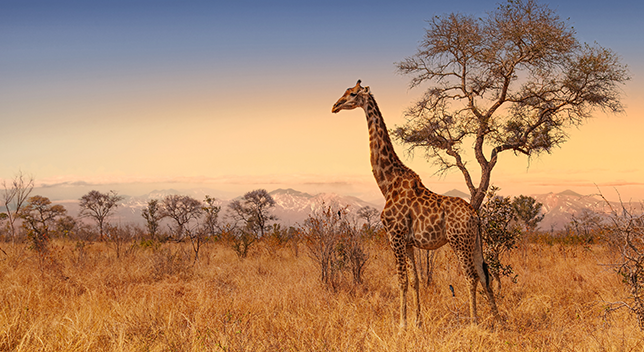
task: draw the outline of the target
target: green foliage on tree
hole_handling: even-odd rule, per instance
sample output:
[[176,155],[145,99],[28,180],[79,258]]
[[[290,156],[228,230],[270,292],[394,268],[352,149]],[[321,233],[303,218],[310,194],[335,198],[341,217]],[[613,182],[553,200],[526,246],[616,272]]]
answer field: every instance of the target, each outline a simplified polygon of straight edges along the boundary
[[496,194],[498,187],[492,186],[487,194],[486,200],[479,210],[479,214],[481,222],[481,234],[484,244],[484,258],[489,267],[490,271],[497,283],[498,290],[501,290],[501,285],[500,276],[506,276],[511,277],[513,281],[516,281],[516,275],[512,276],[514,272],[512,267],[509,263],[504,265],[501,261],[504,254],[516,248],[517,243],[522,234],[521,228],[517,222],[518,217],[510,197],[503,197]]
[[544,218],[545,214],[541,214],[542,204],[538,202],[533,198],[528,196],[520,195],[519,197],[514,197],[512,201],[512,205],[515,211],[518,218],[523,224],[525,226],[525,230],[530,232],[534,232],[539,224]]

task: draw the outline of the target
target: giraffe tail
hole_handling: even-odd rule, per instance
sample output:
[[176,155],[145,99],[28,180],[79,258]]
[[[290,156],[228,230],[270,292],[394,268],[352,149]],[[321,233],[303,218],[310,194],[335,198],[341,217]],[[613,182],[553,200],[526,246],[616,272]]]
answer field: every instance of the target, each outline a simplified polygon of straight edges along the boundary
[[484,260],[483,255],[481,233],[480,235],[481,229],[479,225],[477,231],[475,247],[474,255],[474,259],[477,272],[482,285],[487,290],[489,290],[491,281],[490,278],[489,266]]

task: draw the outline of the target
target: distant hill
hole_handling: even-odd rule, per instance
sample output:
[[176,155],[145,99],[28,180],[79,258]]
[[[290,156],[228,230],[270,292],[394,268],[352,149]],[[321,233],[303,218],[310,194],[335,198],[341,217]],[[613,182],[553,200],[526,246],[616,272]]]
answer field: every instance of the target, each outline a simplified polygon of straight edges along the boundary
[[[348,206],[348,211],[352,213],[365,206],[369,206],[378,210],[382,210],[382,204],[368,202],[356,197],[339,195],[335,193],[320,193],[314,195],[288,188],[290,189],[277,189],[268,193],[276,200],[276,205],[272,211],[284,225],[291,226],[303,222],[311,212],[320,209],[323,205]],[[587,209],[600,213],[607,212],[608,208],[605,203],[600,197],[593,195],[582,195],[571,190],[567,190],[562,192],[532,195],[537,201],[543,204],[543,212],[545,216],[539,227],[543,230],[559,230],[569,223],[573,215]],[[140,212],[146,207],[149,200],[154,199],[162,199],[169,194],[180,194],[189,195],[199,200],[203,200],[207,194],[216,197],[222,209],[221,215],[225,217],[227,205],[233,200],[218,196],[219,192],[208,189],[194,189],[181,191],[172,189],[156,190],[144,195],[135,197],[125,196],[115,216],[111,219],[111,223],[124,224],[131,223],[143,225],[144,221]],[[55,203],[64,205],[70,215],[77,216],[79,211],[78,200],[56,201]],[[455,189],[447,192],[443,195],[459,197],[469,201],[469,194]]]
[[272,196],[276,203],[273,213],[286,225],[294,225],[297,223],[301,223],[313,212],[320,209],[324,206],[336,206],[343,207],[347,206],[348,213],[354,213],[364,206],[369,206],[380,210],[379,206],[362,200],[356,197],[348,196],[343,196],[333,193],[322,193],[314,195],[297,191],[292,189],[278,189],[268,193]]
[[552,193],[536,195],[532,195],[537,201],[543,204],[543,212],[545,215],[539,226],[541,230],[551,230],[549,229],[559,230],[569,223],[573,215],[579,213],[584,209],[588,209],[596,212],[603,213],[608,211],[605,201],[599,197],[594,195],[582,195],[570,190],[568,190],[556,194]]
[[559,196],[567,196],[578,197],[580,198],[584,196],[571,190],[566,190],[564,191],[556,194]]

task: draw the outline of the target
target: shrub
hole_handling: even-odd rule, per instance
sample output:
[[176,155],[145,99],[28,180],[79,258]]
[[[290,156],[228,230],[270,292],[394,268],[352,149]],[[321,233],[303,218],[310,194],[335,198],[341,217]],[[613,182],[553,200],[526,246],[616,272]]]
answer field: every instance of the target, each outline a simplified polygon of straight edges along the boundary
[[320,271],[320,279],[326,286],[335,290],[339,288],[345,273],[350,273],[354,284],[362,284],[362,274],[368,259],[361,233],[357,230],[355,225],[349,221],[347,207],[339,209],[323,205],[322,209],[309,215],[300,230],[306,243],[309,256],[313,259]]
[[501,285],[500,276],[510,276],[515,283],[517,275],[513,276],[514,272],[510,264],[503,265],[501,261],[503,255],[515,248],[518,241],[521,236],[521,229],[517,221],[517,217],[515,209],[512,204],[510,197],[504,197],[495,195],[499,188],[492,186],[487,195],[486,200],[479,210],[479,214],[481,222],[481,236],[485,244],[484,251],[484,258],[488,265],[492,275],[497,282],[498,291],[501,289]]
[[639,328],[644,332],[644,214],[636,215],[622,204],[618,209],[613,208],[607,200],[606,202],[610,208],[610,214],[607,221],[600,224],[609,243],[613,248],[618,249],[620,259],[616,266],[616,272],[622,277],[622,281],[628,288],[629,295],[625,301],[613,304],[609,310],[614,310],[625,307],[637,317]]

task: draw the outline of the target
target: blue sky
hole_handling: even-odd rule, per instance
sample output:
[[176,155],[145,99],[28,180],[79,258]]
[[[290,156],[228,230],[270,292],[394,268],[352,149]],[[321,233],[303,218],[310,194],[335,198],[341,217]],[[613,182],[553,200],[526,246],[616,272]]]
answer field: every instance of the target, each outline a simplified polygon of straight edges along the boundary
[[[135,196],[160,187],[207,187],[239,193],[260,187],[273,188],[289,186],[311,192],[334,190],[370,198],[378,195],[370,170],[365,125],[359,113],[332,115],[328,111],[339,95],[359,78],[373,90],[390,127],[404,123],[403,111],[423,90],[407,90],[409,78],[395,74],[394,63],[414,53],[428,18],[452,11],[482,16],[495,8],[497,1],[308,2],[123,1],[0,1],[0,118],[3,134],[0,150],[0,178],[9,179],[19,170],[33,175],[52,197],[76,197],[91,188],[115,189]],[[644,109],[638,98],[643,93],[644,5],[639,1],[550,1],[548,5],[575,28],[581,41],[598,43],[617,52],[631,70],[632,79],[624,89],[627,113],[620,117],[599,117],[571,135],[571,139],[561,150],[532,162],[528,170],[526,160],[510,157],[493,175],[498,186],[510,193],[539,193],[570,188],[592,193],[592,185],[624,185],[636,197],[644,197],[641,182],[644,170],[632,160],[644,147],[637,139]],[[403,159],[422,176],[428,186],[440,192],[454,188],[465,189],[459,174],[435,178],[431,165],[418,155]],[[599,149],[597,139],[612,141]],[[611,158],[618,150],[628,155]]]

